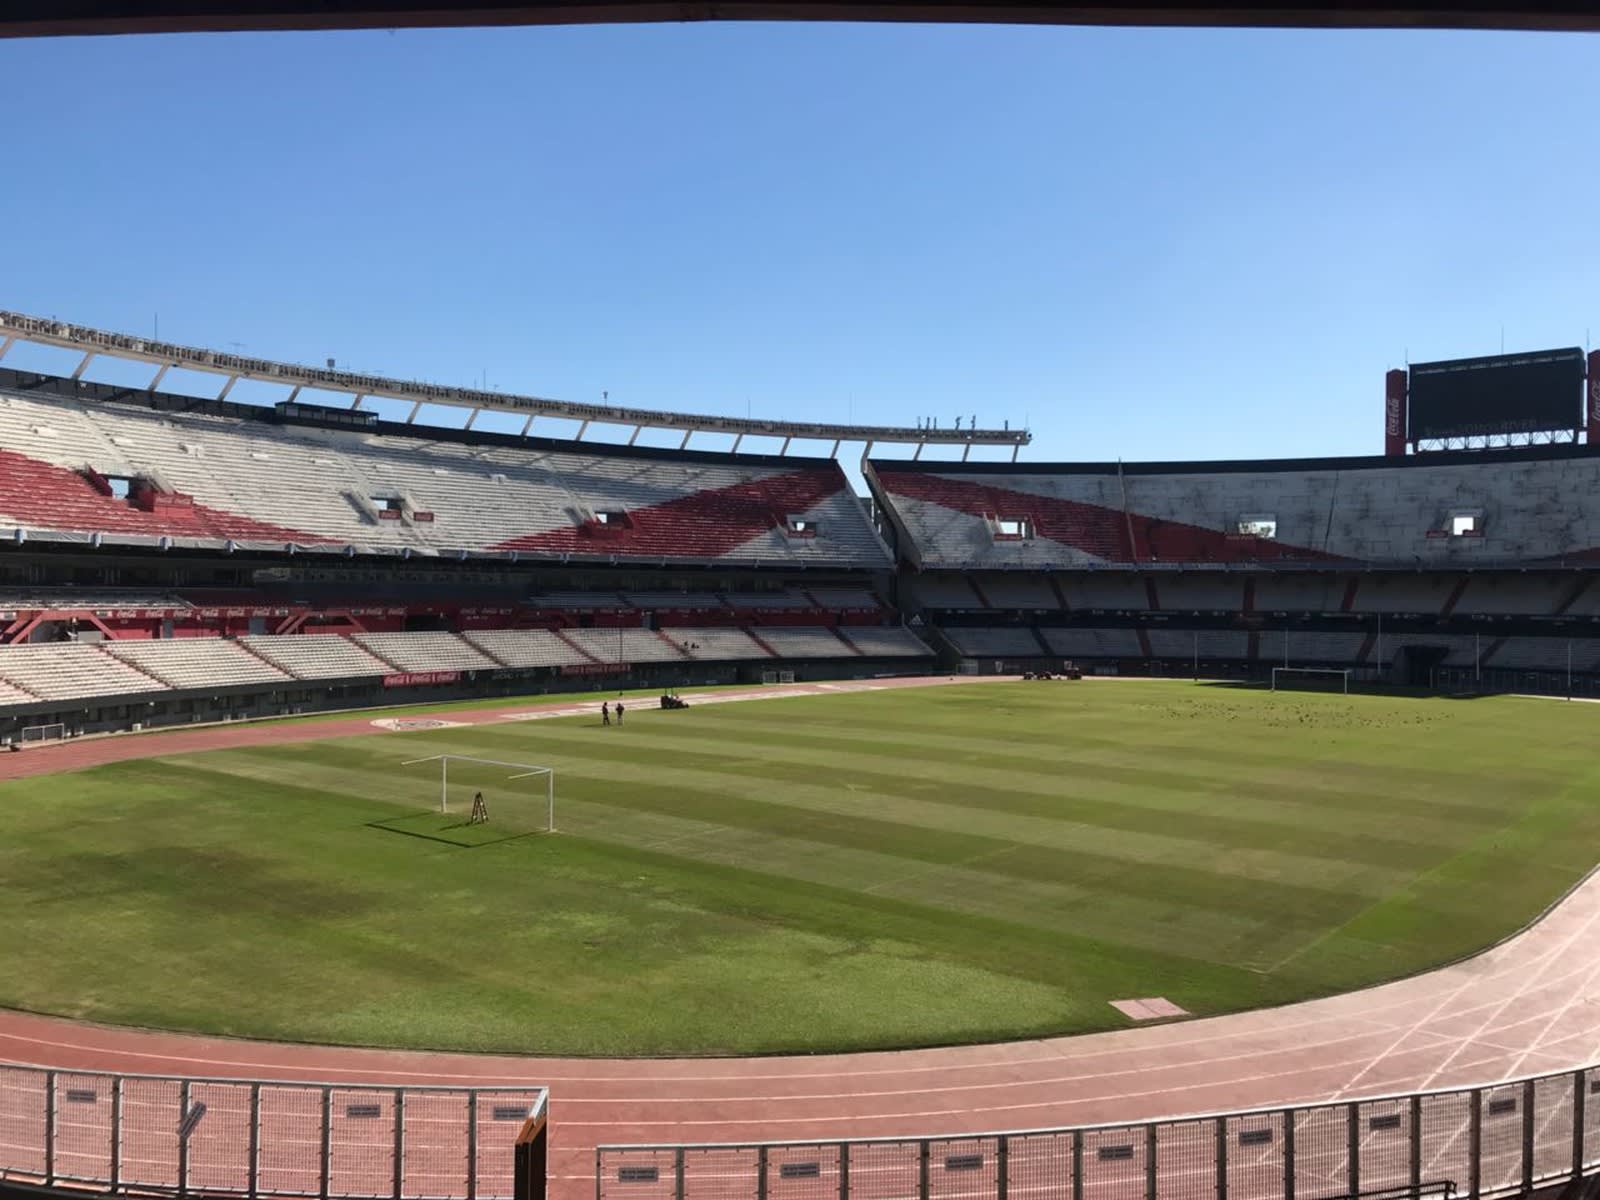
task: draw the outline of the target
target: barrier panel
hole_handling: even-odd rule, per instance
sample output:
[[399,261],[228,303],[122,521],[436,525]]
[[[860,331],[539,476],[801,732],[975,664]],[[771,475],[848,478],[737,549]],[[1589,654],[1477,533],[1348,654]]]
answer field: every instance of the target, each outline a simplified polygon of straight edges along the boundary
[[1495,1200],[1600,1172],[1600,1066],[1488,1085],[1329,1103],[1188,1116],[1152,1122],[941,1137],[769,1143],[600,1146],[596,1153],[596,1200],[1334,1200],[1353,1197]]
[[184,1196],[348,1198],[352,1200],[544,1200],[547,1090],[539,1087],[479,1088],[363,1085],[142,1076],[0,1065],[0,1181],[94,1192]]

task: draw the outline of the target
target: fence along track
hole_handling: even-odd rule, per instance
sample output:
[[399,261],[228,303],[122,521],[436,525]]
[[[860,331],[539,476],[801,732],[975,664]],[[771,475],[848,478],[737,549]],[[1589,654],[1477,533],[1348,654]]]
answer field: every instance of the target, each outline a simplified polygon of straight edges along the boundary
[[736,1144],[601,1146],[596,1151],[596,1200],[1326,1200],[1378,1193],[1453,1195],[1495,1200],[1600,1171],[1600,1066],[1488,1085],[1311,1105],[1198,1115],[1150,1122],[942,1137]]
[[[96,1192],[257,1197],[345,1198],[363,1200],[530,1200],[528,1178],[518,1188],[518,1143],[537,1141],[542,1155],[547,1094],[543,1087],[399,1087],[116,1074],[0,1064],[0,1181]],[[535,1191],[543,1192],[542,1168]]]

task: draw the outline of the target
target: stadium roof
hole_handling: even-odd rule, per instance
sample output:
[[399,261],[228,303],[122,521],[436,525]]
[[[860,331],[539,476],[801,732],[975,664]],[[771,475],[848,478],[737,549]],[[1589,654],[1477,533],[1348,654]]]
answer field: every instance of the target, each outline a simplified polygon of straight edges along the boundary
[[411,402],[409,425],[426,404],[470,409],[465,428],[471,429],[481,411],[509,412],[525,416],[524,436],[539,416],[579,421],[578,441],[592,424],[632,427],[629,446],[647,429],[668,429],[684,433],[680,448],[687,448],[694,433],[734,435],[734,451],[745,437],[782,438],[784,454],[793,440],[832,441],[834,455],[842,442],[865,443],[869,453],[876,443],[915,445],[918,458],[925,445],[961,445],[964,459],[973,446],[1010,446],[1014,459],[1019,448],[1032,442],[1027,430],[881,426],[784,421],[668,412],[575,402],[413,381],[331,369],[269,360],[174,344],[0,310],[0,360],[19,341],[70,349],[83,354],[71,378],[79,381],[95,358],[102,356],[147,363],[157,368],[146,390],[155,392],[171,369],[198,371],[225,379],[215,399],[224,400],[240,378],[288,387],[287,400],[297,400],[302,390],[349,395],[353,410],[368,398]]
[[0,7],[0,36],[22,36],[215,31],[726,20],[827,20],[1189,26],[1260,26],[1352,28],[1465,28],[1600,31],[1600,2],[1589,0],[1357,0],[1100,0],[1088,3],[1045,0],[474,0],[458,5],[438,0],[84,0],[68,5],[55,0],[13,0]]

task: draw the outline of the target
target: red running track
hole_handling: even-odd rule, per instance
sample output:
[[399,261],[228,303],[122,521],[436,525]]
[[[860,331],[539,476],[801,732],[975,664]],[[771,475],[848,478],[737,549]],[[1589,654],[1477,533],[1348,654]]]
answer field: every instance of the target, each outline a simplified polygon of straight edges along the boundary
[[[156,1073],[386,1083],[545,1084],[551,1092],[552,1194],[558,1200],[592,1196],[594,1147],[601,1143],[788,1139],[940,1134],[1147,1119],[1192,1112],[1326,1100],[1489,1081],[1592,1064],[1600,1055],[1600,875],[1592,875],[1529,929],[1473,959],[1381,987],[1281,1008],[1090,1035],[945,1049],[784,1058],[623,1060],[486,1056],[261,1043],[97,1026],[17,1013],[0,1013],[0,1059],[59,1067]],[[0,757],[0,777],[16,777],[147,755],[375,732],[370,717],[303,725],[236,726],[103,739]],[[949,682],[942,679],[795,687],[797,693]],[[463,722],[507,720],[505,708],[444,715]],[[544,712],[582,709],[582,704],[543,705]]]

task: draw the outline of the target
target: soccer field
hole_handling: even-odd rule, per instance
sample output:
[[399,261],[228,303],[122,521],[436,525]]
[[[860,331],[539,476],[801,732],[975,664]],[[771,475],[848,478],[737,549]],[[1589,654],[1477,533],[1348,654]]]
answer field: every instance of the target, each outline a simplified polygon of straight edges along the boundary
[[[101,1020],[233,1034],[380,1045],[584,1054],[791,1051],[928,1044],[1123,1027],[1113,999],[1161,996],[1201,1015],[1318,995],[1421,970],[1483,947],[1535,916],[1600,859],[1600,708],[1531,699],[1423,699],[1280,693],[1185,683],[1011,682],[710,704],[672,713],[632,706],[626,728],[601,728],[597,717],[520,721],[159,758],[0,785],[0,1004]],[[555,767],[558,833],[517,835],[542,820],[543,786],[488,788],[492,823],[465,827],[466,810],[440,817],[438,765],[400,763],[443,753]]]

